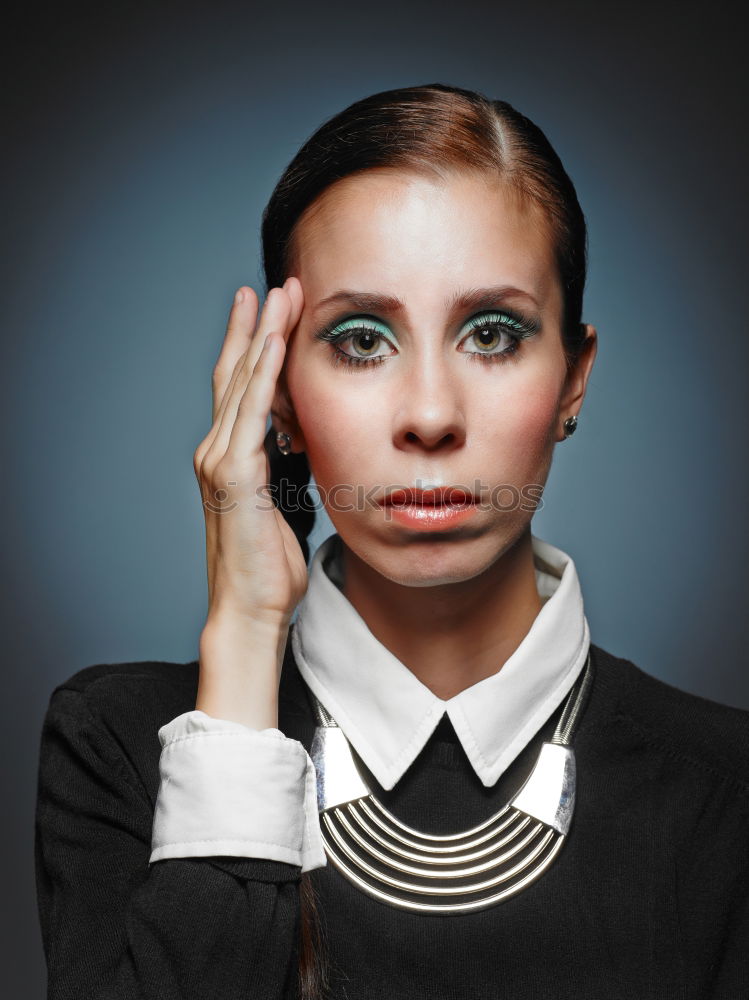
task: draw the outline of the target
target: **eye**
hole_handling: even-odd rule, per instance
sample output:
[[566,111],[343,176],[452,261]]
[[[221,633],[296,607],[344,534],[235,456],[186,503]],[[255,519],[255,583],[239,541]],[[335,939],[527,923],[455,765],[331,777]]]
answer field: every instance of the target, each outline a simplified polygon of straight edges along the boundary
[[[493,363],[507,360],[518,351],[520,341],[535,334],[541,327],[538,321],[526,318],[512,309],[497,311],[486,311],[471,318],[461,330],[460,353],[466,354],[471,360]],[[334,322],[315,334],[315,338],[329,343],[332,348],[330,359],[334,366],[342,364],[351,368],[381,364],[397,352],[389,327],[377,318],[366,316],[356,316]],[[464,344],[473,344],[476,350],[462,348]]]
[[463,329],[469,331],[460,344],[473,344],[478,350],[464,350],[474,360],[490,362],[500,362],[506,360],[517,352],[521,341],[533,335],[539,328],[536,322],[518,316],[509,311],[486,312],[471,319]]
[[338,344],[349,342],[353,350],[354,356],[369,357],[377,356],[377,347],[382,345],[383,337],[381,332],[374,328],[364,326],[355,328],[356,330]]
[[[378,364],[396,352],[390,338],[390,331],[386,325],[375,319],[367,317],[354,317],[325,328],[316,334],[317,339],[327,341],[333,345],[334,351],[332,358],[333,363],[355,366]],[[381,349],[387,345],[391,347],[391,351]],[[345,351],[341,346],[345,344],[349,347]]]

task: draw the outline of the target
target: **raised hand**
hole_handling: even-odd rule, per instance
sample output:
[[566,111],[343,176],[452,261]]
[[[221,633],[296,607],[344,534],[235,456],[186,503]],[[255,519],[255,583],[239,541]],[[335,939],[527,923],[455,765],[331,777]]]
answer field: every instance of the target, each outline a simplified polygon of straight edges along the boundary
[[[229,717],[226,693],[246,694],[244,707],[238,706],[232,716],[246,722],[254,694],[264,691],[265,704],[273,682],[277,685],[280,658],[293,611],[308,586],[305,558],[291,528],[269,498],[269,461],[263,445],[267,421],[290,334],[299,321],[303,305],[302,285],[293,276],[280,288],[270,289],[258,322],[258,295],[246,285],[238,291],[230,314],[224,343],[213,373],[213,425],[194,453],[194,469],[201,491],[205,520],[209,604],[207,621],[201,639],[201,687],[197,706],[212,714]],[[257,669],[270,671],[271,650],[275,647],[275,676],[259,679]],[[274,725],[267,712],[263,717],[267,725]],[[242,648],[246,657],[244,669],[240,664]],[[267,664],[258,668],[258,658]]]

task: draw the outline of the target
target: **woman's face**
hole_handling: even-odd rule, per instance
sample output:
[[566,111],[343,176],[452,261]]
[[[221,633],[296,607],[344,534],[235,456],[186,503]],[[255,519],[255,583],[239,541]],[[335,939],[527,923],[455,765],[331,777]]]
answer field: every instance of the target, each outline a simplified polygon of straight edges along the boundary
[[[287,357],[274,411],[293,436],[293,450],[304,450],[335,529],[354,553],[386,578],[405,585],[424,586],[469,580],[492,566],[526,530],[546,480],[565,417],[579,411],[592,356],[578,379],[567,377],[560,329],[562,294],[552,249],[543,220],[536,210],[522,207],[498,182],[466,171],[442,180],[382,168],[341,180],[319,197],[297,225],[293,274],[301,281],[305,307],[289,341]],[[431,488],[459,486],[478,501],[434,524],[434,506],[417,506],[404,515],[379,501],[393,488]]]

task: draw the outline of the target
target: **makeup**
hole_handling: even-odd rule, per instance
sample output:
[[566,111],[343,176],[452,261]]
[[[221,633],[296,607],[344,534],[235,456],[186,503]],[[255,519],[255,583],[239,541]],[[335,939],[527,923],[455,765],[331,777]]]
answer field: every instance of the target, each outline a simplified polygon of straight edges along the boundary
[[448,486],[435,489],[412,488],[392,490],[380,502],[387,519],[418,531],[432,531],[452,528],[468,520],[477,513],[479,498],[461,488]]
[[[460,353],[472,360],[493,364],[511,360],[517,355],[522,341],[539,333],[540,322],[515,310],[504,309],[495,311],[484,311],[471,318],[462,328]],[[330,323],[315,334],[315,339],[331,344],[330,360],[334,366],[343,365],[351,369],[380,365],[398,353],[387,325],[374,317],[354,316]],[[463,348],[466,344],[480,349],[474,350]],[[344,350],[341,345],[347,345],[351,350]]]

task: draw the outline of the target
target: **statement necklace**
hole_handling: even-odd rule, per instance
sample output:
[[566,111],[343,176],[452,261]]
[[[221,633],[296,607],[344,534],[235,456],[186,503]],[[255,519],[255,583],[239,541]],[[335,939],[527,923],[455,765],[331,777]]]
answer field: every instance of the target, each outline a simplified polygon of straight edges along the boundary
[[552,740],[542,745],[533,770],[515,797],[486,821],[467,830],[447,835],[425,834],[399,821],[370,791],[356,764],[348,741],[332,717],[313,694],[313,702],[318,722],[310,752],[317,776],[317,796],[322,838],[327,857],[356,887],[381,901],[406,910],[450,915],[483,909],[498,903],[523,890],[549,868],[560,851],[570,828],[574,809],[576,778],[575,756],[571,742],[592,682],[591,653],[567,698]]

